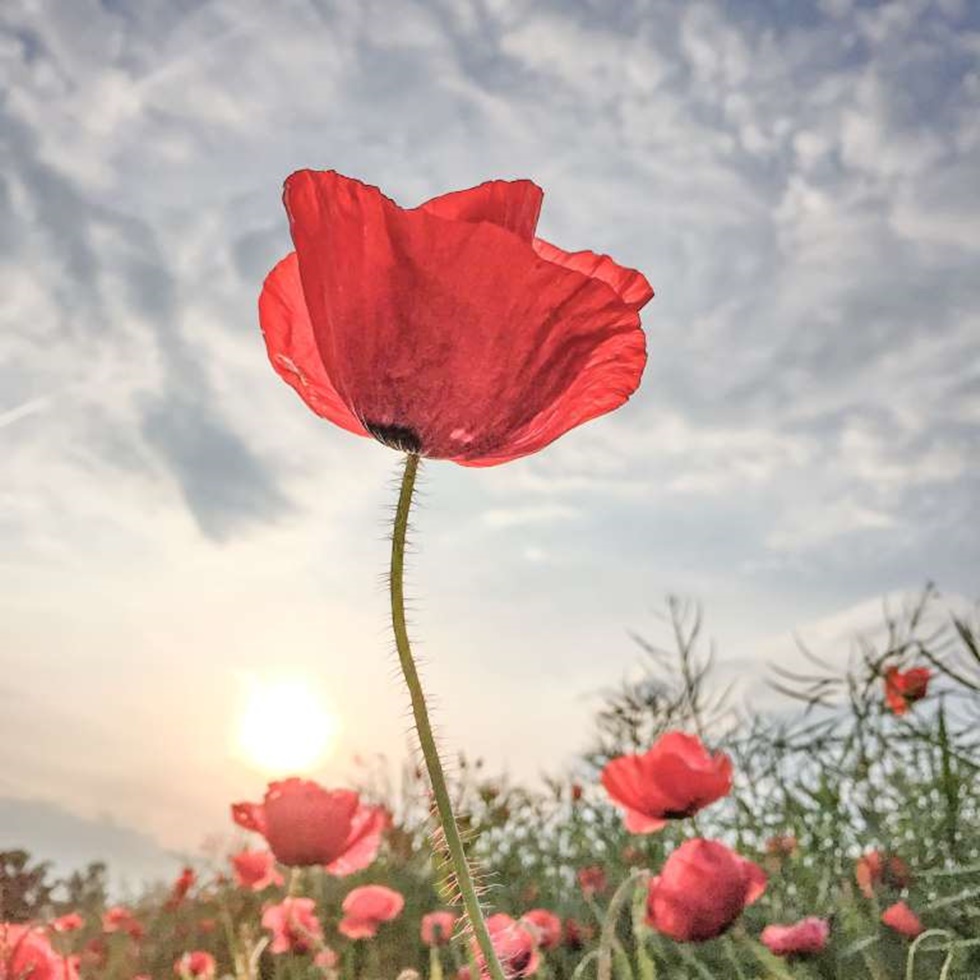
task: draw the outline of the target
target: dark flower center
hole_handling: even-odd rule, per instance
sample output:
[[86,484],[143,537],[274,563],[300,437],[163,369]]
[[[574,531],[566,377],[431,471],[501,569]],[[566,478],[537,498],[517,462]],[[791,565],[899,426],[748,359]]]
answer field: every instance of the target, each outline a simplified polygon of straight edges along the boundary
[[422,444],[420,436],[410,427],[391,424],[382,424],[366,421],[364,425],[368,432],[377,440],[390,448],[408,453],[417,454],[421,452]]

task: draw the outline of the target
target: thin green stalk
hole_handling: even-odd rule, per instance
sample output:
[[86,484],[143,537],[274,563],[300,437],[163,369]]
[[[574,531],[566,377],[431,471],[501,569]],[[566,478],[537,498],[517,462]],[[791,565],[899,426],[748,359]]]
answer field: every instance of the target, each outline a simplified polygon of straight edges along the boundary
[[599,980],[611,980],[612,972],[613,949],[616,942],[616,931],[617,921],[626,902],[630,899],[637,884],[648,876],[649,872],[643,870],[632,872],[629,877],[620,884],[609,903],[601,928],[597,975]]
[[404,599],[404,558],[409,516],[419,461],[419,455],[407,453],[393,530],[390,573],[390,591],[392,622],[400,665],[410,695],[415,725],[436,803],[439,818],[467,918],[490,974],[493,980],[506,980],[495,953],[485,923],[476,889],[470,872],[428,715],[425,698],[411,650],[406,623]]

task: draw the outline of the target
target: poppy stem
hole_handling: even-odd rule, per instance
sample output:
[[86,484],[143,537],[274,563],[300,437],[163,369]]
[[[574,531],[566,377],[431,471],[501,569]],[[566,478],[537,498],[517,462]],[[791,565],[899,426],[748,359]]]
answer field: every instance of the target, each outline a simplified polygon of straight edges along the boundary
[[632,871],[628,878],[621,883],[609,902],[601,928],[597,972],[598,980],[612,980],[612,964],[614,947],[618,945],[616,933],[617,922],[624,907],[631,898],[635,889],[643,885],[649,878],[649,871],[640,869]]
[[436,804],[445,842],[451,861],[467,918],[492,980],[505,980],[488,932],[453,810],[445,777],[434,738],[424,695],[410,646],[406,623],[404,599],[404,558],[409,516],[420,457],[410,452],[406,457],[393,530],[390,572],[390,591],[392,622],[400,665],[410,696],[415,724]]

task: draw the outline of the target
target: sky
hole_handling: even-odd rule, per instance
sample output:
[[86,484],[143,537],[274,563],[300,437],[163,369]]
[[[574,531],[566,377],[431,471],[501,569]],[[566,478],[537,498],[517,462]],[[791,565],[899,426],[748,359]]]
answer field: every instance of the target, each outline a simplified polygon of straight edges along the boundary
[[568,766],[587,741],[596,692],[638,669],[630,630],[658,640],[667,593],[701,601],[725,671],[763,701],[766,663],[794,658],[793,631],[844,658],[849,634],[880,620],[880,598],[918,591],[929,578],[961,609],[980,596],[980,274],[980,14],[967,2],[675,2],[651,0],[282,0],[6,0],[0,9],[0,848],[17,844],[70,865],[105,856],[129,876],[171,873],[175,857],[229,833],[228,802],[261,797],[266,777],[239,752],[233,734],[250,686],[298,677],[330,705],[339,731],[317,778],[336,786],[352,778],[354,758],[405,757],[410,729],[392,652],[384,583],[397,454],[315,418],[267,364],[255,308],[264,275],[291,247],[280,199],[282,180],[296,168],[334,169],[378,186],[404,206],[488,179],[530,177],[546,190],[539,235],[565,248],[603,251],[647,274],[658,295],[642,313],[650,357],[640,390],[622,410],[573,431],[538,455],[486,471],[426,463],[409,572],[413,628],[442,741],[524,781]]

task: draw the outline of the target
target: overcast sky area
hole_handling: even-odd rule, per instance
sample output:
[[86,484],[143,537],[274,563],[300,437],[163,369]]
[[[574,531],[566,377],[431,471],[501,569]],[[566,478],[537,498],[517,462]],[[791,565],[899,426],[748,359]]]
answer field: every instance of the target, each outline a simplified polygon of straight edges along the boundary
[[634,671],[639,653],[627,630],[659,639],[664,595],[675,592],[702,601],[726,671],[760,696],[767,660],[793,657],[792,629],[844,658],[847,633],[879,619],[881,598],[937,581],[947,602],[968,604],[980,594],[980,274],[980,8],[965,1],[864,3],[455,0],[348,2],[341,0],[4,0],[0,17],[0,843],[73,863],[104,855],[135,874],[173,868],[164,851],[195,851],[207,835],[229,833],[228,801],[260,797],[266,779],[234,755],[233,732],[248,678],[308,677],[336,711],[342,731],[321,779],[336,785],[351,775],[354,754],[404,755],[407,701],[394,671],[383,578],[397,454],[316,419],[267,364],[255,307],[264,274],[291,248],[280,197],[282,180],[295,168],[332,168],[377,185],[405,206],[494,177],[531,177],[546,190],[539,234],[564,248],[603,251],[647,274],[658,295],[642,313],[651,358],[639,391],[624,409],[573,431],[537,456],[486,471],[427,463],[410,574],[414,628],[444,741],[522,779],[563,769],[587,741],[595,691]]

